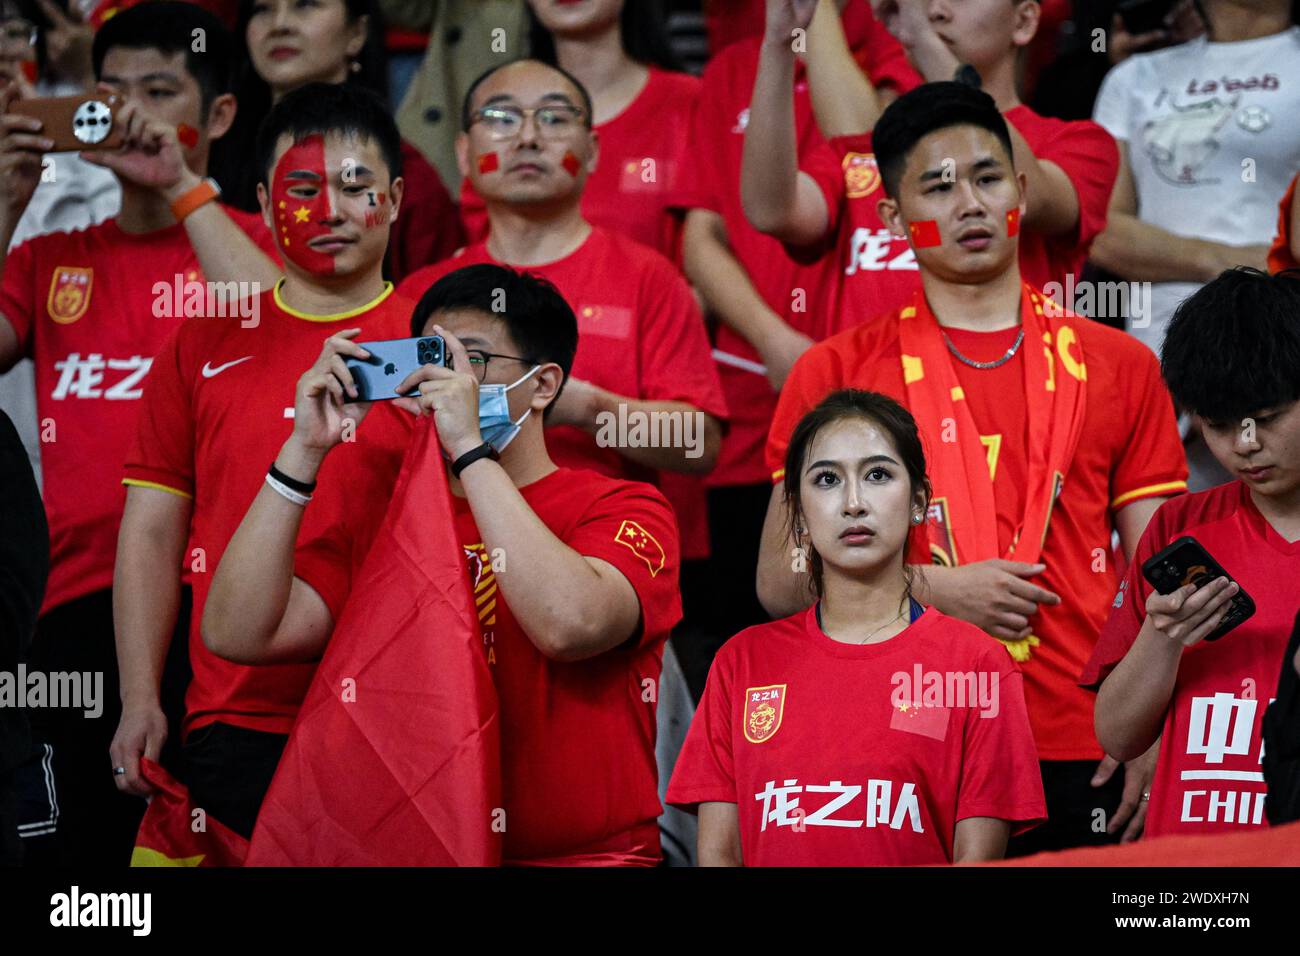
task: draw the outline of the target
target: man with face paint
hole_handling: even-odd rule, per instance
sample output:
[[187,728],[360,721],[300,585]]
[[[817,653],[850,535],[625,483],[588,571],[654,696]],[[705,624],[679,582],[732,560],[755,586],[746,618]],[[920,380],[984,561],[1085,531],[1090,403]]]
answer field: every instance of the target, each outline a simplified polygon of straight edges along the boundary
[[[37,418],[42,422],[43,495],[51,529],[51,572],[29,666],[34,670],[103,673],[105,713],[96,721],[53,707],[34,713],[37,737],[55,748],[53,770],[61,814],[54,839],[59,856],[46,862],[126,865],[144,804],[117,794],[106,758],[119,696],[112,607],[117,533],[124,508],[119,470],[130,446],[141,407],[142,386],[164,341],[183,322],[184,310],[159,308],[155,283],[209,278],[172,205],[153,188],[158,156],[150,130],[170,139],[169,162],[201,182],[212,143],[227,130],[236,106],[229,85],[230,38],[217,19],[188,3],[147,3],[116,17],[94,37],[93,63],[100,90],[125,100],[115,120],[126,138],[122,150],[82,154],[83,158],[109,170],[122,188],[118,214],[90,228],[39,234],[9,249],[10,239],[45,175],[51,143],[39,121],[8,111],[18,91],[11,85],[0,99],[0,371],[29,356],[35,368]],[[269,233],[257,219],[210,203],[212,213],[254,250],[253,234],[272,253]],[[191,50],[195,30],[206,31],[207,47],[201,55]],[[183,124],[195,132],[189,146],[181,147],[174,131]],[[167,701],[183,693],[183,667],[169,669],[180,685]],[[179,720],[179,705],[167,709]]]
[[[655,469],[700,474],[713,468],[726,411],[699,311],[688,285],[665,257],[620,234],[588,223],[579,209],[586,179],[598,160],[597,140],[591,129],[591,101],[581,85],[556,67],[525,59],[495,69],[480,77],[467,94],[457,147],[460,166],[486,204],[491,225],[488,238],[450,259],[411,274],[398,291],[416,299],[440,277],[467,264],[494,263],[527,269],[553,282],[578,316],[580,341],[572,375],[548,419],[550,452],[562,466],[591,468],[609,476],[652,480]],[[598,439],[603,420],[651,421],[661,413],[702,423],[696,447],[613,447]]]
[[[747,214],[758,229],[795,247],[827,247],[817,301],[829,304],[823,324],[828,335],[905,305],[920,283],[906,236],[888,231],[877,209],[884,197],[870,130],[880,112],[878,95],[852,58],[831,0],[767,0],[767,30],[746,140],[741,189]],[[1105,225],[1107,204],[1119,164],[1115,145],[1108,133],[1092,122],[1066,122],[1039,116],[1019,103],[1009,66],[1037,29],[1038,4],[1029,0],[978,0],[962,4],[883,0],[879,12],[928,80],[951,80],[960,66],[963,81],[989,91],[1007,120],[1017,169],[1026,176],[1025,233],[1017,247],[1023,278],[1038,288],[1067,284],[1067,275],[1079,275],[1090,243]],[[795,60],[789,37],[795,29],[807,30],[813,103],[828,145],[797,157],[789,93]],[[917,223],[923,243],[929,227]]]
[[[372,93],[344,85],[313,84],[285,96],[268,114],[254,159],[263,175],[258,198],[284,264],[284,275],[257,298],[257,323],[209,318],[188,322],[163,348],[145,392],[140,428],[126,466],[127,504],[119,541],[118,645],[128,696],[112,752],[122,790],[145,795],[150,789],[138,772],[140,756],[153,756],[158,740],[156,667],[171,639],[179,574],[165,569],[191,567],[194,581],[194,612],[188,637],[193,671],[182,729],[188,785],[197,805],[233,829],[248,835],[311,676],[312,666],[299,664],[249,668],[222,661],[204,647],[198,628],[215,566],[293,423],[290,388],[325,340],[343,326],[359,329],[364,340],[405,338],[412,303],[397,296],[381,274],[388,236],[402,199],[399,138],[394,124]],[[347,443],[318,478],[310,523],[342,520],[344,497],[371,494],[352,478],[361,459],[400,458],[407,432],[391,421],[392,429],[373,427]],[[311,492],[306,479],[288,470],[275,480]]]
[[[413,412],[433,416],[448,472],[454,519],[479,608],[484,653],[499,699],[505,863],[509,865],[654,865],[659,858],[654,709],[641,690],[659,679],[663,641],[680,616],[677,525],[667,501],[652,487],[554,463],[543,421],[561,396],[579,341],[574,311],[548,282],[500,266],[481,263],[451,272],[430,288],[411,318],[411,335],[442,335],[450,348],[452,368],[425,366],[395,388],[401,394],[418,387],[419,397],[357,404],[342,358],[364,356],[354,328],[331,337],[315,364],[299,381],[293,431],[276,457],[277,468],[309,480],[339,456],[343,419],[365,417],[359,435]],[[265,488],[258,493],[218,567],[203,623],[204,640],[219,654],[245,663],[319,659],[384,517],[385,499],[354,495],[350,519],[308,534],[313,510]],[[399,483],[390,462],[372,458],[348,478],[390,488]]]
[[[760,599],[775,617],[809,605],[806,576],[791,572],[790,549],[801,546],[784,531],[779,471],[793,425],[828,393],[845,386],[884,392],[910,408],[926,444],[934,495],[926,524],[928,543],[909,558],[922,573],[931,604],[998,637],[1021,665],[1049,810],[1043,834],[1012,839],[1010,853],[1108,841],[1140,832],[1154,752],[1130,762],[1121,776],[1094,736],[1091,700],[1075,683],[1104,623],[1117,583],[1110,543],[1116,531],[1129,561],[1146,523],[1161,501],[1186,490],[1187,471],[1170,401],[1153,354],[1124,333],[1069,313],[1021,276],[1018,251],[1027,180],[1014,164],[1011,136],[992,98],[962,83],[924,84],[887,108],[876,125],[873,142],[886,197],[878,209],[892,234],[907,237],[918,263],[921,287],[907,306],[814,345],[796,364],[783,390],[768,445],[768,460],[779,482],[771,497],[757,582]],[[1108,832],[1093,833],[1094,807],[1107,813]]]

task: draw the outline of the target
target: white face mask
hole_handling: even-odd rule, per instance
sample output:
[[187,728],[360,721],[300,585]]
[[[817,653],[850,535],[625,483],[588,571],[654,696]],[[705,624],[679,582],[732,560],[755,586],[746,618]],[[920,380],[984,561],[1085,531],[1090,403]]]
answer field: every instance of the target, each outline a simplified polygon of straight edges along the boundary
[[507,395],[508,391],[525,381],[539,369],[541,365],[534,365],[530,371],[509,385],[492,384],[479,386],[479,421],[481,434],[499,455],[519,432],[523,422],[531,413],[531,407],[524,412],[517,421],[511,419]]

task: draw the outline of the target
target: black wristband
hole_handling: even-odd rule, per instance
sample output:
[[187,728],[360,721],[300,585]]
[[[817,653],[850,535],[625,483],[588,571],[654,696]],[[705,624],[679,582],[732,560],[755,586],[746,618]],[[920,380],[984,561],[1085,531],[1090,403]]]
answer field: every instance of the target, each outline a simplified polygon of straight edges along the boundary
[[310,495],[317,487],[317,481],[305,482],[289,477],[279,470],[273,462],[269,469],[270,476],[292,490],[304,495]]
[[489,442],[485,442],[464,454],[451,463],[450,468],[453,476],[458,478],[463,470],[471,464],[483,458],[490,458],[495,461],[499,461],[499,456],[495,448]]

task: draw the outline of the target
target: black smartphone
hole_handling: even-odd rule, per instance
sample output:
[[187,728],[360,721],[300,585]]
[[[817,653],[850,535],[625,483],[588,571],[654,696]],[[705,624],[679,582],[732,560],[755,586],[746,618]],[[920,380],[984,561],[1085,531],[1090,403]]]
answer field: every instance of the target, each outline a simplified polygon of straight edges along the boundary
[[[442,336],[435,336],[357,343],[371,354],[365,361],[351,356],[344,362],[352,375],[358,392],[357,401],[387,400],[402,397],[393,390],[409,375],[425,364],[449,366],[447,351]],[[417,391],[410,391],[406,397],[417,395]]]
[[[1142,569],[1144,577],[1160,594],[1169,594],[1188,584],[1196,584],[1198,588],[1221,576],[1233,580],[1232,576],[1217,563],[1194,537],[1185,535],[1178,538],[1143,564]],[[1239,590],[1232,599],[1220,625],[1204,640],[1209,641],[1217,640],[1253,615],[1257,606],[1238,583]]]
[[1126,31],[1132,35],[1138,35],[1156,30],[1163,29],[1165,19],[1174,5],[1174,0],[1123,0],[1116,8]]

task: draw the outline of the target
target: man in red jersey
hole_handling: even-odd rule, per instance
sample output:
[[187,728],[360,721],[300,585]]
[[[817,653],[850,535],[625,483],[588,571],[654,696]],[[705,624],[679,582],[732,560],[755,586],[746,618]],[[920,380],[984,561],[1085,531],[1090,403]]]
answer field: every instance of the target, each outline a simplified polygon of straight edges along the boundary
[[[1264,723],[1265,707],[1277,695],[1280,667],[1295,667],[1287,644],[1300,602],[1300,414],[1300,282],[1239,267],[1206,284],[1178,307],[1167,329],[1162,350],[1162,369],[1176,403],[1198,417],[1210,452],[1238,480],[1168,502],[1156,512],[1141,541],[1082,680],[1086,687],[1100,684],[1095,715],[1098,739],[1114,755],[1136,755],[1159,741],[1158,769],[1149,789],[1148,835],[1230,832],[1265,826]],[[1183,536],[1192,536],[1231,577],[1189,582],[1168,595],[1156,592],[1141,571],[1144,562]],[[1255,612],[1218,639],[1208,640],[1242,591],[1254,601]]]
[[[229,85],[230,37],[212,16],[186,3],[149,3],[116,18],[96,35],[92,58],[101,90],[123,96],[125,103],[117,117],[129,144],[119,152],[86,154],[114,171],[123,187],[120,214],[95,227],[38,236],[5,253],[16,224],[39,184],[48,133],[37,121],[8,112],[15,90],[4,96],[0,153],[4,191],[0,211],[0,369],[7,369],[23,356],[34,358],[43,446],[44,495],[51,531],[51,573],[34,646],[33,669],[104,673],[103,714],[88,722],[79,710],[49,709],[34,713],[38,738],[53,746],[55,780],[59,796],[62,863],[126,864],[143,806],[116,793],[105,754],[118,711],[118,670],[113,650],[111,585],[123,495],[117,481],[135,426],[143,384],[161,344],[188,313],[171,290],[202,285],[201,262],[178,220],[186,214],[154,190],[146,127],[169,140],[173,164],[199,179],[206,171],[211,143],[227,131],[236,107]],[[270,250],[269,234],[258,219],[230,210],[239,229],[213,204],[213,213],[237,233],[244,229]],[[206,52],[192,52],[194,30],[206,31]],[[226,301],[238,324],[238,302]]]
[[[458,152],[460,164],[488,205],[491,227],[488,238],[446,261],[415,272],[403,282],[398,292],[417,300],[441,275],[474,263],[498,263],[529,270],[550,280],[573,306],[581,333],[572,375],[548,419],[550,452],[565,466],[591,468],[610,476],[649,479],[655,469],[701,474],[714,466],[726,411],[697,306],[688,286],[667,259],[640,243],[587,222],[579,209],[586,177],[597,161],[597,145],[590,129],[590,105],[584,88],[558,68],[524,59],[487,72],[467,93]],[[668,421],[677,431],[665,437],[655,424]]]
[[[1115,833],[1137,808],[1149,769],[1125,775],[1123,808],[1116,762],[1104,756],[1092,732],[1091,703],[1074,681],[1096,642],[1116,581],[1109,544],[1116,531],[1128,556],[1159,501],[1185,490],[1186,470],[1170,401],[1150,351],[1117,330],[1071,315],[1020,277],[1014,222],[1024,209],[1024,177],[1016,174],[1007,125],[989,96],[957,82],[922,85],[887,108],[875,128],[874,144],[889,201],[880,210],[891,231],[910,236],[924,289],[899,312],[834,336],[805,353],[782,393],[768,448],[769,465],[778,471],[794,424],[830,391],[847,386],[883,391],[904,403],[918,420],[935,488],[928,524],[929,551],[911,558],[923,567],[931,603],[945,613],[974,623],[1004,642],[1023,667],[1028,708],[1043,771],[1049,821],[1042,831],[1011,840],[1011,853],[1107,839],[1093,830],[1099,808]],[[809,603],[806,576],[796,572],[779,487],[772,492],[758,577],[759,596],[772,614],[787,614]]]
[[[194,612],[189,639],[193,673],[183,726],[186,779],[196,804],[237,832],[248,835],[311,675],[311,666],[240,667],[218,659],[202,646],[198,627],[213,570],[292,424],[291,382],[339,327],[359,327],[365,340],[404,338],[411,308],[382,278],[382,260],[402,196],[399,136],[374,94],[346,86],[312,84],[283,97],[268,116],[258,143],[259,197],[284,259],[284,278],[259,297],[261,320],[255,329],[211,318],[188,322],[169,340],[155,364],[136,441],[126,463],[127,502],[119,540],[115,611],[123,686],[124,714],[111,750],[122,789],[143,795],[150,789],[139,775],[140,756],[154,758],[167,729],[158,708],[158,669],[172,634],[182,564],[194,582]],[[320,479],[321,504],[312,515],[325,522],[337,519],[351,459],[401,454],[406,436],[372,429],[338,455]],[[297,476],[283,474],[275,480],[288,484]]]
[[[742,190],[748,215],[765,232],[794,246],[832,245],[825,255],[825,280],[817,299],[829,313],[825,318],[828,334],[901,307],[919,286],[915,262],[905,236],[887,230],[876,208],[885,198],[869,132],[879,113],[875,93],[824,12],[809,20],[810,10],[788,0],[768,0],[769,29],[752,109],[755,121],[748,135]],[[1036,29],[1038,4],[1021,3],[1016,16],[978,20],[981,33],[969,34],[961,24],[952,31],[953,68],[940,76],[945,60],[892,21],[929,79],[951,79],[963,60],[975,68],[964,73],[969,82],[983,82],[1010,124],[1016,166],[1029,183],[1019,251],[1022,274],[1036,288],[1074,287],[1066,275],[1079,273],[1092,238],[1104,227],[1109,192],[1117,171],[1117,151],[1109,135],[1094,123],[1047,120],[1020,105],[1004,60],[1012,62]],[[791,32],[809,29],[809,58],[822,61],[813,82],[829,82],[838,95],[814,100],[829,146],[808,156],[798,171],[788,106],[791,64]]]
[[[758,552],[762,518],[769,492],[762,452],[779,389],[795,359],[823,333],[819,329],[822,306],[817,297],[822,278],[815,251],[798,250],[798,260],[780,242],[756,231],[746,219],[740,197],[741,159],[763,39],[755,35],[731,44],[714,55],[705,71],[682,190],[687,213],[683,237],[683,268],[718,325],[714,353],[731,416],[716,468],[707,479],[714,617],[709,628],[720,639],[767,618],[753,593],[752,579]],[[874,19],[865,0],[842,3],[843,28],[858,65],[886,100],[920,82],[897,41]],[[813,115],[812,59],[800,58],[795,66],[794,91],[795,132],[799,155],[804,157],[823,142]]]
[[[412,411],[433,415],[448,470],[456,526],[475,594],[486,656],[499,696],[505,863],[521,865],[653,865],[659,857],[653,688],[659,677],[663,642],[679,617],[677,532],[666,500],[650,486],[553,463],[542,419],[562,390],[580,338],[572,309],[548,282],[495,264],[479,264],[452,272],[433,285],[411,318],[412,335],[443,335],[452,356],[451,368],[425,366],[396,388],[402,393],[418,386],[420,396],[375,404],[349,403],[351,380],[339,359],[359,354],[351,331],[335,336],[299,383],[293,432],[280,450],[276,465],[308,480],[337,457],[343,419],[360,418],[359,434]],[[353,513],[314,536],[298,528],[313,512],[267,488],[259,493],[220,564],[203,627],[204,641],[225,657],[247,662],[318,659],[384,515],[375,498],[349,496]],[[504,431],[479,428],[487,390],[502,390],[511,425]],[[379,474],[376,484],[394,485],[392,464],[372,459],[351,464],[349,479]]]

